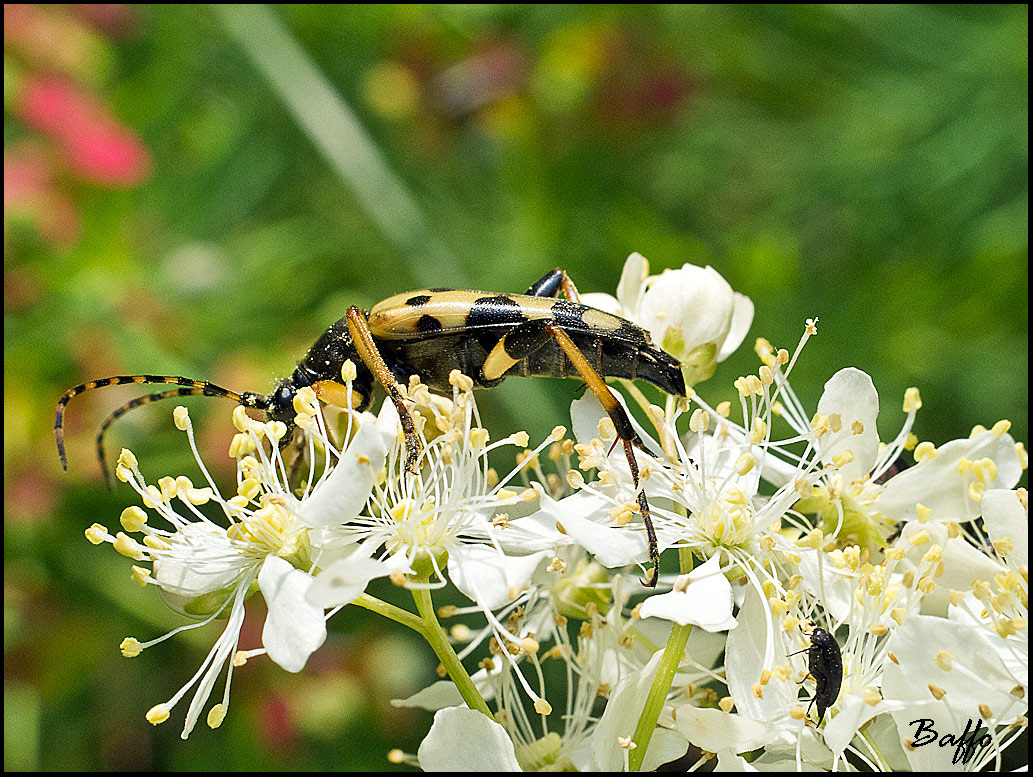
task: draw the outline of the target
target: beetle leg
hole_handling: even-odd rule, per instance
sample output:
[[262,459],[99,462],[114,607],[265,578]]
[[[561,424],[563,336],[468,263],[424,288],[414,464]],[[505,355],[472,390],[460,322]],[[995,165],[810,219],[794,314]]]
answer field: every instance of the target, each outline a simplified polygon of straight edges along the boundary
[[[554,338],[587,385],[600,402],[613,422],[618,436],[623,444],[635,487],[639,489],[639,471],[634,452],[634,445],[638,437],[624,407],[620,404],[599,373],[591,365],[585,355],[581,352],[563,329],[553,321],[545,321],[544,329]],[[654,565],[649,580],[643,583],[649,587],[656,587],[659,567],[659,554],[657,540],[644,490],[639,490],[637,495],[637,499],[648,537],[650,558]]]
[[422,447],[415,430],[414,422],[395,381],[394,376],[388,367],[378,349],[369,328],[367,320],[359,308],[352,306],[347,311],[348,328],[358,355],[384,388],[396,407],[405,437],[407,450],[406,463],[406,470],[415,474],[417,461]]
[[580,303],[580,296],[575,286],[566,272],[559,267],[544,275],[532,285],[526,292],[526,296],[555,297],[560,290],[567,300]]

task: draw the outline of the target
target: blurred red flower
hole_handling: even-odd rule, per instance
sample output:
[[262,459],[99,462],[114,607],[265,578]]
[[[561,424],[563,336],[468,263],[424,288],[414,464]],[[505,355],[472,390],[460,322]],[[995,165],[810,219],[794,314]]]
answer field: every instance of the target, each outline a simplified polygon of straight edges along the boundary
[[25,78],[14,106],[16,116],[27,126],[40,132],[53,140],[72,174],[86,181],[113,188],[127,188],[136,186],[146,178],[150,168],[150,157],[146,148],[135,135],[112,115],[107,105],[78,86],[59,77],[46,75],[30,75]]

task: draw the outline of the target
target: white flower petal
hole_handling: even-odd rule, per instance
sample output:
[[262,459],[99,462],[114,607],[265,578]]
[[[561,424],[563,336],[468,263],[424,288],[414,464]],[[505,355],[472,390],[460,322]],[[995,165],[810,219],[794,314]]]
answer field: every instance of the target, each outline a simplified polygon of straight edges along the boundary
[[594,494],[586,492],[579,492],[557,501],[542,496],[542,509],[533,517],[545,525],[561,525],[563,533],[587,550],[605,567],[614,568],[645,561],[648,557],[648,542],[644,531],[633,530],[629,527],[609,527],[600,522],[607,520],[612,503]]
[[[629,737],[633,734],[658,668],[663,651],[657,651],[646,665],[628,675],[618,682],[611,694],[602,716],[590,737],[592,744],[591,750],[595,760],[595,770],[613,772],[624,771],[624,752],[618,738]],[[654,730],[652,740],[641,767],[642,771],[653,771],[660,765],[680,757],[689,745],[680,733],[660,727]]]
[[477,772],[522,771],[517,761],[513,744],[503,727],[480,712],[463,707],[453,707],[436,711],[432,726],[418,749],[418,759],[422,770],[430,772]]
[[543,560],[550,555],[547,550],[525,556],[506,556],[490,545],[471,545],[458,545],[450,550],[448,562],[449,577],[460,591],[486,609],[495,609],[508,603],[530,585],[531,576]]
[[902,703],[881,701],[874,706],[868,704],[860,694],[849,694],[844,696],[841,705],[834,716],[826,716],[827,722],[822,732],[826,743],[835,754],[841,755],[863,725],[878,715],[905,708]]
[[988,490],[1014,487],[1021,473],[1013,439],[1007,433],[996,437],[988,430],[968,438],[951,441],[938,448],[936,457],[924,459],[916,465],[896,475],[886,482],[877,503],[879,511],[892,520],[906,521],[916,519],[916,503],[932,509],[934,519],[967,521],[979,515],[980,503],[971,499],[968,487],[973,480],[971,473],[961,474],[958,469],[963,458],[973,462],[983,458],[992,459],[998,471],[997,479],[985,485]]
[[[822,450],[822,461],[831,462],[834,457],[848,450],[853,453],[853,460],[840,466],[840,471],[844,483],[849,483],[870,473],[875,465],[879,443],[878,432],[876,423],[879,410],[878,394],[871,378],[862,371],[852,367],[840,370],[827,381],[817,409],[818,413],[829,417],[839,415],[842,426],[840,432],[828,432],[829,438],[838,440]],[[858,434],[854,433],[853,426],[859,422],[863,430]]]
[[648,275],[649,267],[648,262],[639,252],[633,252],[628,257],[623,267],[621,277],[617,287],[617,300],[619,301],[623,316],[632,317],[638,309],[644,283]]
[[992,489],[985,493],[981,502],[981,511],[987,534],[992,542],[1007,538],[1012,542],[1013,548],[1008,558],[1009,562],[1019,567],[1028,567],[1028,509],[1023,506],[1015,490],[1005,489]]
[[318,528],[340,524],[358,515],[369,498],[378,473],[383,468],[388,451],[394,440],[397,415],[391,402],[384,402],[384,409],[375,423],[368,420],[360,424],[357,431],[331,473],[315,487],[312,494],[302,502],[299,512],[301,520],[309,527]]
[[717,359],[720,363],[729,357],[742,343],[751,327],[755,312],[755,306],[750,298],[735,291],[734,296],[734,306],[731,323],[727,336],[718,353]]
[[652,595],[642,603],[639,613],[641,618],[656,617],[672,621],[682,625],[695,624],[712,633],[736,628],[737,624],[732,615],[733,600],[731,586],[721,570],[718,556],[714,555],[705,563],[687,575],[681,575],[670,593]]
[[719,709],[697,707],[690,705],[683,705],[676,710],[675,720],[679,731],[693,744],[709,752],[726,750],[738,753],[749,751],[762,747],[778,738],[782,733],[777,726],[734,713],[726,713]]
[[309,574],[293,567],[284,559],[274,556],[268,556],[257,579],[268,608],[268,612],[263,630],[263,644],[272,660],[288,672],[298,672],[303,668],[309,656],[322,645],[326,637],[326,627],[322,608],[311,605],[306,599],[306,593],[314,581]]
[[311,605],[327,609],[351,603],[363,593],[372,579],[389,575],[393,571],[389,565],[381,561],[368,558],[368,548],[363,548],[348,557],[339,559],[328,566],[316,576],[314,583],[308,591],[308,600]]
[[[981,719],[980,704],[985,704],[989,709],[1014,718],[1019,711],[1009,691],[1015,686],[1015,675],[1007,669],[992,644],[977,631],[956,621],[921,615],[911,615],[891,635],[886,649],[894,654],[900,663],[886,662],[881,690],[885,699],[906,702],[924,702],[931,699],[930,685],[946,691],[939,703],[947,706],[952,714],[963,720],[967,717]],[[953,669],[946,669],[935,659],[943,649],[951,653]],[[942,705],[941,716],[945,717]]]

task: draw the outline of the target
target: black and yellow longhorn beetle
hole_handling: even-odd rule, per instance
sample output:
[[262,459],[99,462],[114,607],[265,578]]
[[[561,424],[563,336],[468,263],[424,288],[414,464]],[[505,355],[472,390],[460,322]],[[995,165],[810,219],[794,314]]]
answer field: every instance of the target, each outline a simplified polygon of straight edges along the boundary
[[[68,468],[62,435],[65,405],[78,394],[98,387],[130,383],[177,384],[178,388],[139,397],[115,410],[103,421],[96,439],[98,456],[106,473],[102,436],[113,421],[135,407],[166,398],[191,395],[221,396],[264,412],[269,419],[285,422],[289,430],[281,445],[292,439],[296,412],[292,402],[297,390],[310,385],[324,403],[363,410],[370,405],[375,381],[383,387],[397,408],[407,443],[407,469],[415,471],[421,447],[411,417],[396,383],[406,384],[414,374],[431,389],[449,392],[449,375],[455,368],[473,379],[475,387],[491,388],[510,376],[580,377],[606,410],[624,447],[636,489],[640,478],[632,446],[643,447],[626,412],[604,381],[605,377],[644,379],[670,394],[685,396],[685,386],[679,362],[654,344],[646,331],[625,319],[579,303],[579,294],[565,271],[557,268],[543,276],[523,295],[495,294],[470,290],[430,289],[397,294],[375,305],[368,313],[353,306],[321,335],[288,378],[279,381],[269,396],[253,392],[234,392],[211,383],[177,376],[123,375],[83,383],[68,390],[58,401],[54,427],[61,464]],[[647,533],[653,567],[648,586],[655,586],[658,573],[658,547],[644,491],[639,491],[637,499]],[[349,398],[340,370],[349,358],[358,368]]]

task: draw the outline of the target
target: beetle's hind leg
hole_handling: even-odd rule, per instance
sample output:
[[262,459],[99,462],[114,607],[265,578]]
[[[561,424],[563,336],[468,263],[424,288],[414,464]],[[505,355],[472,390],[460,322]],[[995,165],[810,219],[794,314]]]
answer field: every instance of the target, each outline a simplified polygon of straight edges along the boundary
[[395,377],[377,348],[364,313],[353,305],[347,312],[348,328],[358,355],[383,387],[396,407],[405,437],[407,453],[406,458],[406,470],[411,473],[416,473],[417,463],[422,448],[412,416],[405,404],[404,399],[396,384]]
[[602,377],[562,328],[553,321],[546,321],[543,328],[559,345],[587,385],[599,401],[613,422],[617,434],[623,445],[634,485],[638,489],[637,500],[647,534],[650,557],[653,567],[648,580],[643,583],[649,587],[655,587],[658,579],[659,565],[659,555],[657,539],[644,489],[639,489],[639,471],[634,449],[636,444],[641,444],[625,408],[620,404]]

